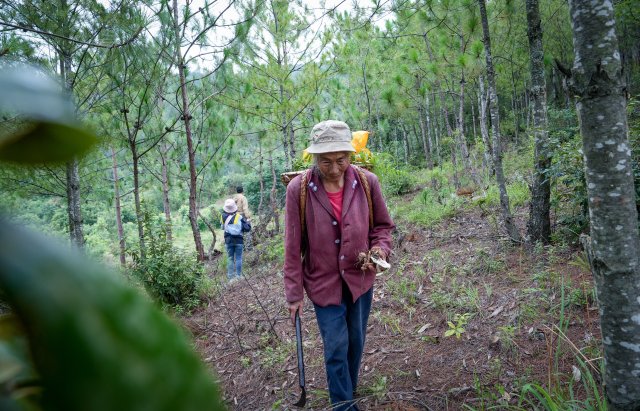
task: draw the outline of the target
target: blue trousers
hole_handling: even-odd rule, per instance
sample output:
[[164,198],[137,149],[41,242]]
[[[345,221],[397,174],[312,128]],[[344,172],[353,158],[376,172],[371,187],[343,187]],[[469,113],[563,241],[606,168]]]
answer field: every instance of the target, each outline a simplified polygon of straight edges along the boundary
[[235,277],[240,277],[242,273],[242,260],[243,244],[226,244],[226,248],[228,256],[227,267],[227,273],[228,279],[232,279]]
[[353,302],[351,293],[345,283],[343,283],[342,298],[341,304],[322,307],[314,304],[316,316],[323,342],[325,363],[330,399],[334,410],[358,410],[353,401],[353,395],[357,387],[359,369],[364,347],[367,323],[371,307],[373,288]]

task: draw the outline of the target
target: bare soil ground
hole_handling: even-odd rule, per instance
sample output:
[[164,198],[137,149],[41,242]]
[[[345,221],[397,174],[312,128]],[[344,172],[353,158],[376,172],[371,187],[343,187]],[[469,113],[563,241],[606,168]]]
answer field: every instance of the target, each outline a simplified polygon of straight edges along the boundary
[[[571,246],[528,249],[510,244],[495,223],[498,214],[486,215],[481,210],[471,209],[428,230],[399,221],[391,270],[378,276],[374,290],[374,298],[358,390],[360,410],[452,410],[515,405],[523,383],[537,382],[546,387],[571,379],[580,355],[596,368],[600,336],[591,280],[579,250]],[[269,248],[282,245],[265,243],[246,254],[245,273],[247,278],[227,285],[204,307],[184,320],[194,337],[198,351],[215,371],[230,409],[239,410],[292,409],[300,394],[297,376],[295,332],[288,318],[283,294],[281,264],[270,258]],[[303,320],[308,410],[329,409],[322,355],[322,346],[311,303],[306,301]],[[455,314],[467,314],[468,323],[456,327]],[[523,208],[516,216],[522,231],[527,212]],[[444,336],[445,332],[458,327],[461,336]],[[214,270],[211,275],[224,276],[222,272]],[[581,395],[578,383],[576,393]]]

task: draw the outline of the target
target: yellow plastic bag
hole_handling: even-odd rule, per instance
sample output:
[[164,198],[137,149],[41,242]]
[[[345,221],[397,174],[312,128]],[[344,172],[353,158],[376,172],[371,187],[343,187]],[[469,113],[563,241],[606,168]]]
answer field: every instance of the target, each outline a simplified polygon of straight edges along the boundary
[[363,149],[365,149],[368,139],[369,135],[369,131],[361,131],[363,130],[359,131],[352,132],[352,144],[354,147],[356,151],[356,153],[360,153]]

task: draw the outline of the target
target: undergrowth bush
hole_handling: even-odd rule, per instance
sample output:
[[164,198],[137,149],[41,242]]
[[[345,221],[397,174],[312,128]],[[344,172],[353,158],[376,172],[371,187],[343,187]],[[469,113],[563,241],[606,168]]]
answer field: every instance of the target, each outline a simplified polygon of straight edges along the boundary
[[167,241],[165,227],[153,221],[148,211],[145,211],[144,216],[145,238],[147,243],[146,256],[143,260],[138,254],[133,254],[134,263],[132,272],[134,276],[142,282],[149,293],[154,299],[164,306],[168,306],[179,311],[185,310],[189,311],[197,307],[200,303],[200,292],[203,276],[203,266],[197,262],[195,256],[184,252],[172,246],[171,242]]
[[[511,207],[518,207],[523,205],[529,201],[530,197],[530,191],[525,181],[520,180],[506,186],[510,204]],[[484,204],[497,207],[500,203],[499,190],[497,185],[491,185],[486,192],[486,197],[481,200]]]
[[405,194],[411,191],[416,184],[415,179],[411,173],[405,168],[401,168],[393,159],[389,154],[379,154],[376,163],[374,171],[379,178],[385,195],[389,196]]
[[464,200],[452,194],[449,187],[445,187],[437,191],[429,189],[423,189],[414,199],[405,211],[407,220],[429,227],[434,225],[446,218],[454,217],[462,208]]

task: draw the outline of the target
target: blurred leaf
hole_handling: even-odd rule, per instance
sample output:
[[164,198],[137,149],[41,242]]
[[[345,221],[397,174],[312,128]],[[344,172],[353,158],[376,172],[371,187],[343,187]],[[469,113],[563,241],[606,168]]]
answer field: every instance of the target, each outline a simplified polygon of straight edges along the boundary
[[17,68],[0,71],[0,113],[17,115],[19,119],[24,119],[24,128],[16,133],[0,134],[0,160],[30,164],[48,162],[64,162],[85,152],[99,140],[87,131],[80,130],[75,124],[75,112],[71,99],[63,91],[59,83],[35,68],[28,66],[21,66]]
[[47,239],[4,222],[0,222],[0,286],[25,329],[31,343],[34,362],[42,378],[43,402],[49,410],[79,411],[146,410],[162,411],[221,410],[223,406],[210,374],[194,352],[180,327],[169,319],[149,300],[127,285],[122,278]]
[[28,66],[22,66],[18,68],[0,71],[0,108],[0,112],[9,112],[18,114],[32,120],[46,120],[58,123],[71,123],[74,118],[74,108],[72,102],[63,92],[59,83],[35,68]]
[[19,163],[36,164],[47,162],[54,163],[68,161],[75,156],[83,154],[98,142],[98,138],[87,132],[69,125],[51,122],[36,122],[21,133],[1,137],[0,142],[0,160]]

